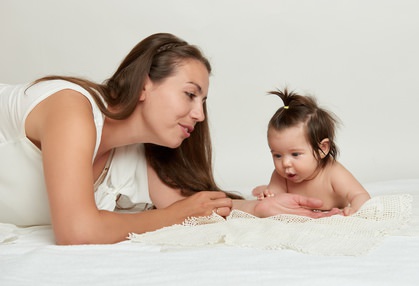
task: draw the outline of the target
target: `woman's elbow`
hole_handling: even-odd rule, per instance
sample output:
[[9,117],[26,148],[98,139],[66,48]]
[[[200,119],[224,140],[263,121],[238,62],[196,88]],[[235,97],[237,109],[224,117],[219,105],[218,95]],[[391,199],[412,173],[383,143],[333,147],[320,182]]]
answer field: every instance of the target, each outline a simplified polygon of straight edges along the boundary
[[83,223],[79,223],[72,225],[59,226],[54,228],[55,241],[57,245],[75,245],[92,244],[96,244],[103,243],[100,238],[101,236],[101,231],[92,224],[85,222]]
[[81,231],[66,231],[64,232],[55,232],[55,241],[57,245],[76,245],[91,244],[95,244],[99,242],[95,241],[88,233]]

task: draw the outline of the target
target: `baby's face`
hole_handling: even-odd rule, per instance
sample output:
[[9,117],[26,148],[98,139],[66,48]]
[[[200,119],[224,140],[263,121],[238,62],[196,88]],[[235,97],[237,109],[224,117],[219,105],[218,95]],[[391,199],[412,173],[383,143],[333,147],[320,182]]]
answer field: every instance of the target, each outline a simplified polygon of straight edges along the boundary
[[318,162],[313,153],[311,146],[307,140],[305,135],[305,131],[303,123],[280,131],[270,128],[268,132],[268,144],[269,144],[276,171],[280,175],[286,179],[296,183],[311,179],[315,175],[318,166]]

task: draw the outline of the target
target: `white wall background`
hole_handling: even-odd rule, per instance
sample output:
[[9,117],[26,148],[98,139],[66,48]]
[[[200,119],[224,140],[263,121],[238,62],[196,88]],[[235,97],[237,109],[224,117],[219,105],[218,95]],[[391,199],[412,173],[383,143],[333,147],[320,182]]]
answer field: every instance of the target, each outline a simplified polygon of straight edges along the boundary
[[267,182],[273,167],[266,142],[266,126],[270,117],[280,105],[280,99],[265,95],[267,91],[287,85],[292,89],[316,95],[323,106],[329,108],[337,114],[344,124],[338,132],[338,142],[341,152],[340,160],[363,183],[381,180],[419,178],[419,110],[419,2],[414,0],[229,0],[74,0],[70,1],[50,0],[0,0],[0,82],[11,83],[26,82],[47,74],[59,74],[83,76],[100,82],[112,74],[127,52],[141,39],[155,32],[171,32],[192,43],[199,45],[212,62],[213,70],[208,104],[214,145],[216,178],[222,187],[248,192],[252,186]]

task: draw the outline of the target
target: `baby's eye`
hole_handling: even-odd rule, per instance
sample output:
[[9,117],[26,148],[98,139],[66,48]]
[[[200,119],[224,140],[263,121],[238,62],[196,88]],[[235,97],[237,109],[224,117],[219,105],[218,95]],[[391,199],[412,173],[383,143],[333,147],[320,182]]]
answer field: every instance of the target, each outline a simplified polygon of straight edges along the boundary
[[296,153],[292,153],[292,156],[297,157],[302,154],[300,153],[294,152]]
[[277,159],[281,158],[281,155],[279,154],[273,154],[274,159],[275,158],[279,158]]

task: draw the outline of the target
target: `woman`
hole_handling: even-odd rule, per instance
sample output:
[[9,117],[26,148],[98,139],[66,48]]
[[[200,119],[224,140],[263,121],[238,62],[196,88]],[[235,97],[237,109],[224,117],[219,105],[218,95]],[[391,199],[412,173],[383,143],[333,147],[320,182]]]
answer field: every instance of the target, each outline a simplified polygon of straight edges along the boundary
[[[101,85],[83,79],[54,76],[42,78],[31,84],[14,86],[0,85],[1,126],[0,139],[0,222],[28,225],[52,223],[57,244],[114,243],[125,239],[130,232],[141,233],[182,222],[186,217],[210,215],[214,211],[223,216],[227,216],[233,207],[261,216],[284,212],[320,216],[304,208],[317,208],[321,202],[297,196],[279,197],[272,203],[240,200],[239,196],[220,191],[213,179],[211,160],[211,148],[205,103],[209,84],[210,64],[197,48],[170,34],[154,34],[140,42],[126,57],[113,76]],[[147,211],[130,213],[114,212],[115,208],[124,208],[143,202]]]

